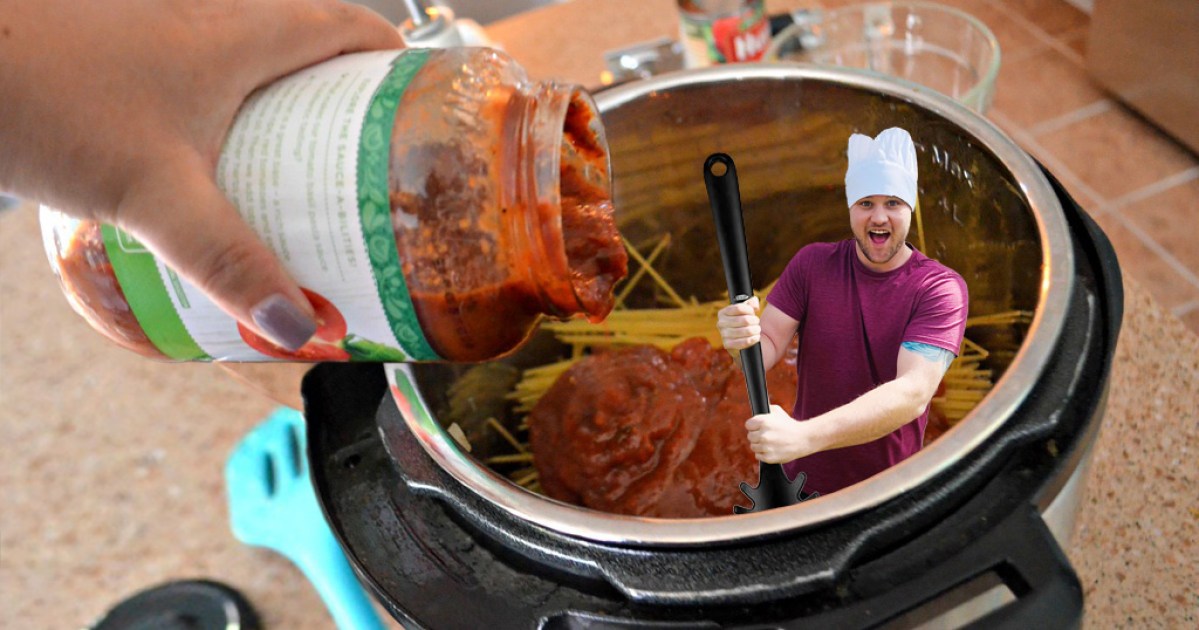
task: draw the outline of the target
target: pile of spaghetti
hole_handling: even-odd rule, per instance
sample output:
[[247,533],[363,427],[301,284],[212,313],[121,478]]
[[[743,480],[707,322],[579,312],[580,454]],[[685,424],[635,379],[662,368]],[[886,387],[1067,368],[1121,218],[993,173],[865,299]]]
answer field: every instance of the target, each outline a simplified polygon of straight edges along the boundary
[[[743,436],[742,420],[749,417],[745,386],[735,362],[722,347],[716,327],[717,312],[729,302],[683,299],[652,265],[670,245],[667,234],[645,254],[625,242],[630,257],[641,266],[617,295],[616,310],[601,324],[578,321],[542,324],[571,349],[570,358],[525,370],[508,396],[515,404],[519,421],[512,433],[495,421],[488,421],[515,452],[483,458],[489,466],[507,468],[510,479],[529,490],[599,510],[644,516],[681,517],[730,514],[739,479],[754,482],[756,466]],[[967,337],[930,404],[926,445],[954,426],[992,390],[995,375],[985,366],[989,351]],[[790,410],[795,394],[794,340],[790,360],[784,358],[770,373],[771,402]],[[622,301],[647,277],[667,303],[660,308],[627,308]],[[1030,312],[1013,311],[966,319],[966,329],[1030,323]],[[690,409],[646,409],[644,401],[651,397],[688,402]],[[610,392],[589,390],[588,385],[621,373]],[[649,365],[656,383],[632,373],[633,365]],[[756,292],[763,303],[770,286]],[[681,440],[681,447],[670,449],[671,440]],[[547,400],[553,400],[554,412],[547,412]],[[538,414],[548,415],[551,421],[538,421]],[[675,384],[681,380],[695,387]]]

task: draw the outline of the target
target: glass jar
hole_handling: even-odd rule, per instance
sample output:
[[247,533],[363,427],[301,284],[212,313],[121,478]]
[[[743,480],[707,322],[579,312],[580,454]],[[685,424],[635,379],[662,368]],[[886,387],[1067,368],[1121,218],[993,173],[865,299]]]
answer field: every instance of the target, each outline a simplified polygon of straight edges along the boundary
[[758,61],[770,45],[770,27],[765,13],[764,0],[678,0],[681,38],[684,46],[687,67],[692,68],[728,63]]
[[47,253],[71,304],[93,327],[123,346],[147,356],[172,360],[297,361],[487,360],[515,350],[531,333],[541,316],[604,318],[614,305],[612,286],[626,274],[627,256],[613,219],[607,142],[594,102],[581,87],[532,81],[511,58],[495,50],[462,48],[361,53],[343,56],[283,78],[251,95],[237,116],[218,161],[217,182],[255,231],[278,255],[314,305],[320,326],[312,341],[291,353],[240,325],[124,231],[43,208],[42,223]]

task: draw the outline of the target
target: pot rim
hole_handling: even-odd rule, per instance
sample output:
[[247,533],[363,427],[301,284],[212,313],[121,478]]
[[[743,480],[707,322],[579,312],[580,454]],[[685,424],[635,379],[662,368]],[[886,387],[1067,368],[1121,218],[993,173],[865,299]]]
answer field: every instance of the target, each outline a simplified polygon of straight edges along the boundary
[[[690,546],[758,539],[832,522],[876,506],[924,484],[979,447],[1014,414],[1043,372],[1061,332],[1074,281],[1074,258],[1067,225],[1059,199],[1033,159],[1001,130],[952,99],[917,84],[853,70],[792,63],[774,63],[715,67],[671,73],[611,89],[594,96],[601,114],[654,92],[705,83],[750,80],[813,80],[873,91],[904,100],[957,125],[995,155],[1020,186],[1036,224],[1042,259],[1038,300],[1027,335],[1009,367],[975,409],[934,442],[906,460],[854,486],[792,506],[757,513],[688,519],[648,518],[605,513],[560,502],[523,489],[463,453],[419,399],[403,416],[407,425],[430,457],[457,481],[483,499],[521,519],[570,536],[598,542],[638,546]],[[408,364],[389,364],[385,369],[391,390],[421,394]],[[407,381],[399,391],[397,382]]]

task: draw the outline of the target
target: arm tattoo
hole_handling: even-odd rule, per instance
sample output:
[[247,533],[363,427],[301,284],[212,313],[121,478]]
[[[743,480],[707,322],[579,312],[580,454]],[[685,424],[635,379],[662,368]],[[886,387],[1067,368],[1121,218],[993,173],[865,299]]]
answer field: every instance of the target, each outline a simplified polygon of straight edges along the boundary
[[953,352],[930,344],[906,341],[901,343],[901,348],[917,354],[930,362],[939,363],[942,367],[942,372],[946,371],[956,356]]

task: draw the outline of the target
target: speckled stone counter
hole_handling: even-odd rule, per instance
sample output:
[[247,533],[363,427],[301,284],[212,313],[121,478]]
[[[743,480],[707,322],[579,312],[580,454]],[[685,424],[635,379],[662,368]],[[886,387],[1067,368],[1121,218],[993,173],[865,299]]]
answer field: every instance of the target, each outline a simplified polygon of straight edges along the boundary
[[[271,552],[243,547],[230,535],[222,473],[224,461],[236,441],[276,406],[211,365],[160,365],[108,344],[69,309],[44,259],[32,205],[0,213],[0,624],[4,628],[77,628],[85,625],[127,594],[168,579],[205,576],[241,588],[261,612],[268,627],[298,630],[333,627],[321,603],[297,569]],[[1199,463],[1199,340],[1129,280],[1124,327],[1113,374],[1107,417],[1100,435],[1069,554],[1086,589],[1087,628],[1142,627],[1195,628],[1199,622]],[[500,23],[489,29],[536,77],[559,77],[595,86],[602,51],[677,31],[672,3],[658,0],[579,0]]]

